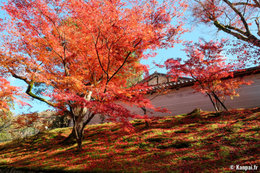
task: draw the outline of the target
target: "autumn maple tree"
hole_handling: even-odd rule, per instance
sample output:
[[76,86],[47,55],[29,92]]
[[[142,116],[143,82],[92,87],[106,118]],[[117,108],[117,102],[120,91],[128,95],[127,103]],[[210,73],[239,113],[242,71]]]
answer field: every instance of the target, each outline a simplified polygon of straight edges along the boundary
[[[146,66],[139,63],[141,59],[150,57],[155,49],[168,48],[179,42],[179,36],[183,33],[181,17],[186,5],[180,0],[159,2],[142,0],[138,1],[102,0],[68,0],[64,1],[60,0],[9,0],[3,7],[8,17],[1,22],[2,38],[6,41],[2,44],[0,66],[5,69],[7,74],[11,74],[15,78],[23,81],[28,85],[26,93],[33,98],[41,101],[55,108],[73,120],[73,129],[70,136],[74,137],[78,144],[78,148],[82,149],[83,129],[95,115],[106,115],[108,120],[122,122],[127,127],[131,127],[127,119],[137,117],[119,103],[123,102],[127,104],[153,108],[148,99],[143,98],[140,86],[129,88],[127,84],[129,77],[147,70]],[[39,90],[43,92],[34,92]]]
[[224,46],[225,41],[223,40],[220,42],[212,42],[214,41],[206,42],[201,42],[192,44],[191,42],[186,44],[186,48],[184,49],[187,55],[187,59],[183,61],[179,58],[174,59],[172,58],[167,60],[165,63],[166,68],[170,71],[167,72],[176,79],[180,76],[186,76],[190,77],[195,80],[193,87],[195,91],[200,92],[207,95],[212,103],[216,111],[224,110],[228,110],[224,103],[225,97],[228,96],[232,97],[240,95],[237,90],[241,85],[246,84],[250,84],[250,81],[246,81],[239,77],[234,78],[234,71],[239,69],[239,64],[235,63],[227,63],[225,58],[222,53]]

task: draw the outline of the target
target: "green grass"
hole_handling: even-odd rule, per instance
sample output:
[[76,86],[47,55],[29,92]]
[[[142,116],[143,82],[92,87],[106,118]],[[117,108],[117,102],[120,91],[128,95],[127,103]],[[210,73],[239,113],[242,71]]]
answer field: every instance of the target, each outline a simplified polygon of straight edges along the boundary
[[243,109],[217,113],[207,112],[203,111],[187,114],[150,119],[148,128],[144,120],[134,120],[131,122],[135,128],[135,132],[130,133],[123,129],[120,124],[110,123],[99,125],[90,125],[85,128],[83,146],[83,150],[77,153],[77,145],[62,145],[59,143],[68,136],[72,129],[70,128],[63,128],[46,131],[34,136],[23,139],[2,143],[0,145],[0,167],[11,167],[36,170],[78,172],[226,172],[230,171],[230,165],[249,165],[254,164],[260,166],[259,146],[260,138],[259,133],[260,121],[260,108]]

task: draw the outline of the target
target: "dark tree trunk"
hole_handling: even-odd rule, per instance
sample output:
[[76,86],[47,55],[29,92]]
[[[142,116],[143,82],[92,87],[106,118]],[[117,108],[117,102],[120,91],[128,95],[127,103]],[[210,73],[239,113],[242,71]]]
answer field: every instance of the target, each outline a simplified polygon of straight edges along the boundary
[[64,140],[63,140],[61,144],[72,144],[77,143],[79,152],[81,149],[82,151],[82,143],[84,135],[84,129],[86,125],[90,122],[95,115],[95,114],[88,112],[83,115],[79,116],[72,115],[73,119],[73,128],[69,136]]
[[141,107],[142,111],[143,109],[144,115],[146,115],[147,111],[148,110],[144,107]]
[[[81,149],[82,151],[82,144],[84,129],[86,125],[90,122],[95,115],[95,114],[91,112],[91,110],[86,107],[81,107],[76,105],[70,104],[72,105],[69,105],[70,110],[69,112],[72,118],[73,122],[73,129],[71,133],[65,141],[68,140],[75,139],[77,143],[79,152]],[[90,101],[92,93],[91,91],[88,94],[83,97],[88,101]]]
[[215,93],[216,92],[212,92],[212,93],[214,97],[217,101],[218,102],[220,103],[223,108],[227,111],[229,110],[227,108],[224,104]]
[[220,111],[219,110],[216,104],[213,100],[211,95],[207,92],[206,93],[209,97],[211,101],[216,112]]
[[85,126],[83,121],[75,121],[74,124],[73,129],[75,136],[78,147],[79,152],[80,151],[82,150],[82,146],[83,134],[84,128],[86,125]]
[[[148,121],[148,120],[145,119],[145,128],[149,128],[150,126],[150,125]],[[142,111],[143,110],[145,116],[147,113],[147,109],[145,107],[141,107]]]
[[90,112],[88,112],[83,115],[79,116],[76,117],[74,114],[73,119],[73,129],[71,133],[74,135],[74,140],[75,138],[78,146],[78,150],[81,151],[82,149],[82,143],[84,135],[84,129],[86,125],[90,122],[95,115],[96,114],[94,114]]

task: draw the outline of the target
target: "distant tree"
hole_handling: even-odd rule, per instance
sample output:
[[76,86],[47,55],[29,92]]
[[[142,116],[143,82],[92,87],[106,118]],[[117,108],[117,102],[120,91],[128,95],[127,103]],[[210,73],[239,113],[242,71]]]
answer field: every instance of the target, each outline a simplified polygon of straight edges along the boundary
[[[10,111],[13,107],[14,101],[18,101],[16,102],[23,104],[23,102],[22,102],[15,97],[16,96],[22,96],[20,92],[20,88],[12,86],[11,86],[9,81],[8,81],[4,78],[0,76],[0,141],[7,140],[11,140],[12,138],[12,136],[10,132],[12,128],[13,115],[11,111]],[[0,70],[0,74],[3,72],[1,68]]]
[[56,115],[54,120],[52,122],[50,126],[50,128],[58,128],[69,127],[70,119],[69,120],[67,116],[60,115]]
[[201,42],[193,44],[189,42],[186,46],[185,52],[186,52],[188,59],[182,63],[180,59],[168,59],[165,63],[166,68],[169,70],[168,73],[169,74],[176,77],[175,79],[180,76],[188,76],[192,77],[195,81],[193,87],[195,91],[203,93],[207,95],[210,99],[213,105],[215,110],[218,111],[222,109],[228,110],[223,101],[226,96],[234,97],[232,96],[239,96],[237,89],[243,84],[249,84],[252,82],[247,82],[240,78],[233,78],[234,72],[238,67],[238,64],[233,63],[226,64],[226,59],[222,54],[223,48],[225,41],[217,42],[209,41],[211,42]]
[[[11,129],[13,117],[12,112],[8,111],[9,112],[1,110],[0,113],[1,117],[0,115],[0,142],[3,141],[11,140],[12,138],[10,131]],[[4,113],[4,117],[3,115]]]
[[12,131],[15,138],[24,138],[24,137],[33,135],[39,133],[39,132],[44,130],[45,125],[40,118],[37,113],[31,113],[27,114],[24,114],[18,115],[13,119],[12,124]]
[[[155,0],[151,1],[142,0],[138,1],[126,0],[91,0],[87,1],[79,0],[54,1],[36,0],[10,0],[2,7],[7,13],[9,21],[3,20],[1,25],[8,34],[3,33],[5,40],[0,61],[0,66],[4,68],[8,74],[25,82],[28,86],[26,93],[33,98],[41,101],[59,110],[61,114],[70,116],[73,121],[73,129],[71,135],[76,139],[79,149],[81,149],[84,128],[94,116],[99,114],[108,116],[108,120],[122,122],[125,128],[132,128],[127,119],[138,117],[116,102],[120,101],[139,106],[153,107],[149,101],[143,97],[140,87],[128,88],[127,83],[134,74],[147,70],[145,66],[139,63],[141,59],[149,57],[148,50],[152,51],[161,48],[169,48],[180,41],[179,37],[184,32],[182,28],[183,22],[179,19],[187,5],[182,0],[164,1],[160,3]],[[42,84],[46,89],[41,93],[35,93],[36,84]]]
[[14,100],[18,100],[13,96],[19,95],[19,88],[17,87],[11,86],[9,81],[8,81],[4,78],[0,76],[0,104],[1,116],[4,116],[5,114],[5,112],[7,112],[9,113],[11,107],[14,101]]

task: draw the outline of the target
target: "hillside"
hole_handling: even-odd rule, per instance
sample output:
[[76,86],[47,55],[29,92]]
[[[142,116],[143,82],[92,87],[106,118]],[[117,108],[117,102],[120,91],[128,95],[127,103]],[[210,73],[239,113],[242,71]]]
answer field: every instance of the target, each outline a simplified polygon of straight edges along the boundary
[[199,111],[195,111],[189,114],[185,114],[160,118],[155,118],[150,121],[150,127],[147,127],[144,120],[134,120],[132,123],[136,130],[133,134],[122,129],[119,124],[110,123],[99,125],[89,125],[85,130],[85,139],[83,143],[83,152],[77,152],[76,145],[61,145],[60,143],[70,132],[72,128],[61,128],[43,132],[35,136],[20,140],[0,144],[0,167],[4,168],[11,167],[45,171],[92,172],[176,172],[220,172],[231,171],[230,165],[256,165],[260,166],[260,138],[259,134],[260,126],[260,108],[246,109],[234,110],[227,112],[215,113]]

